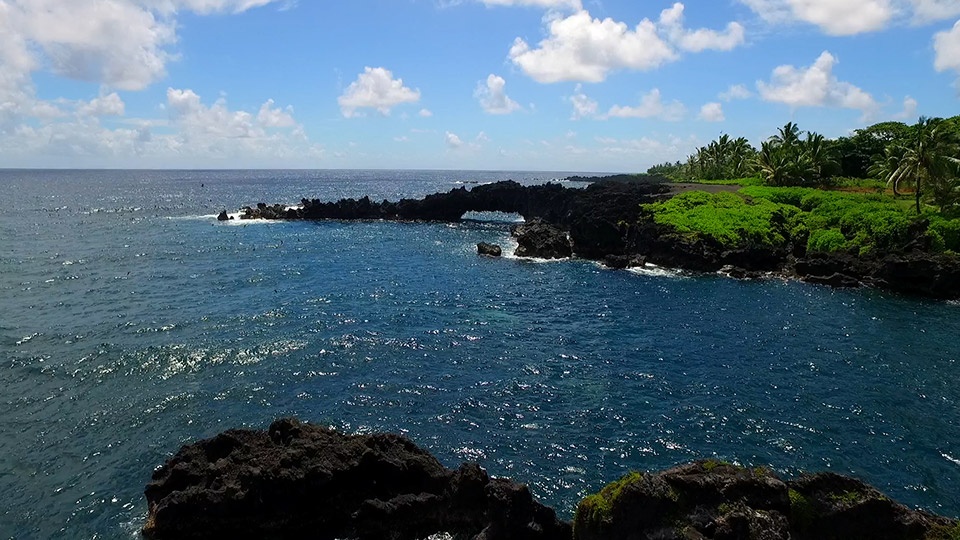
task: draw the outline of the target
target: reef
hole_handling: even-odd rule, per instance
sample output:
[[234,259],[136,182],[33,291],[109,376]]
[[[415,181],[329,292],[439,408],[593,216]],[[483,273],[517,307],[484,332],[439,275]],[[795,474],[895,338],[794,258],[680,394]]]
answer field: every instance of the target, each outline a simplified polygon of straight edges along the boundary
[[387,434],[349,435],[293,419],[276,420],[267,431],[234,430],[185,446],[155,472],[145,491],[149,514],[142,533],[149,539],[220,538],[298,538],[378,540],[415,540],[442,533],[473,540],[726,539],[760,540],[793,539],[955,540],[960,534],[958,522],[898,504],[859,480],[831,473],[807,475],[785,482],[767,468],[744,468],[716,461],[701,461],[654,473],[633,473],[580,501],[573,524],[558,519],[554,510],[536,501],[526,486],[507,479],[491,477],[477,464],[465,463],[451,470],[405,437]]

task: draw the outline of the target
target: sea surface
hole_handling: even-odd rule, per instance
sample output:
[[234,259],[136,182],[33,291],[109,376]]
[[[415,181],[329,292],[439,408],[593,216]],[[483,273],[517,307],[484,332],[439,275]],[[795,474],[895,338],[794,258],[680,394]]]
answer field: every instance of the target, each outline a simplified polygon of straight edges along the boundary
[[401,431],[450,466],[473,459],[495,474],[528,483],[536,496],[569,518],[578,499],[631,470],[653,470],[704,457],[771,467],[788,477],[802,470],[829,470],[859,476],[904,503],[955,517],[960,514],[960,306],[866,290],[839,290],[776,279],[746,282],[661,269],[613,272],[588,261],[547,262],[477,257],[475,244],[484,240],[510,246],[509,229],[518,216],[480,213],[459,224],[356,222],[216,222],[217,212],[259,202],[297,204],[302,197],[332,199],[348,196],[393,200],[508,178],[527,183],[544,182],[565,174],[452,171],[4,171],[0,178],[0,538],[136,538],[147,514],[143,490],[154,469],[184,444],[235,427],[264,428],[277,417],[292,415],[352,432]]

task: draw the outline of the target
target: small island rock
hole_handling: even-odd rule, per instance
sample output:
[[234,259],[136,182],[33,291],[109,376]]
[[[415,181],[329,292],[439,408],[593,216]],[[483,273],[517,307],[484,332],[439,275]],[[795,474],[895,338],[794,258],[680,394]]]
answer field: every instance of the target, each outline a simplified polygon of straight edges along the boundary
[[494,244],[483,242],[477,243],[477,248],[478,254],[491,257],[502,257],[502,250],[501,246]]

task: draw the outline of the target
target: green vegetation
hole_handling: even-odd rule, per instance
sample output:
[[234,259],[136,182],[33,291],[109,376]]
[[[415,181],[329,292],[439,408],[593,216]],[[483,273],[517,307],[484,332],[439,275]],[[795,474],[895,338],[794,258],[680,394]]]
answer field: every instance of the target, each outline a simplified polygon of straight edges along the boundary
[[900,197],[903,189],[911,189],[916,215],[925,213],[924,204],[930,204],[942,214],[960,214],[960,116],[947,119],[921,118],[913,127],[897,122],[884,122],[856,131],[850,136],[831,140],[818,133],[802,131],[790,121],[755,149],[742,137],[735,139],[725,134],[691,154],[685,162],[666,163],[652,167],[649,172],[677,181],[728,184],[738,183],[733,178],[756,180],[741,180],[745,186],[764,185],[782,187],[794,186],[839,189],[864,193],[883,193],[889,187],[895,200]]
[[738,193],[710,193],[699,191],[686,192],[666,201],[645,205],[643,209],[651,214],[655,223],[668,226],[692,239],[705,238],[726,249],[760,246],[777,249],[787,247],[791,241],[805,240],[809,252],[830,252],[845,251],[863,254],[901,249],[909,243],[926,235],[931,252],[960,251],[960,219],[950,219],[937,215],[915,216],[903,202],[884,195],[838,192],[796,187],[781,188],[753,186],[741,189]]
[[575,536],[577,530],[584,527],[596,528],[611,520],[611,513],[617,501],[626,487],[641,480],[643,475],[637,472],[632,472],[619,480],[607,485],[598,493],[585,497],[579,504],[576,511],[574,521],[574,528]]
[[927,536],[925,540],[960,540],[960,523],[955,523],[954,525],[950,526],[937,525],[933,527]]
[[798,531],[803,532],[810,529],[816,517],[816,512],[811,502],[805,496],[791,488],[788,492],[790,503],[790,522],[792,527]]
[[799,211],[795,208],[762,199],[750,200],[733,193],[712,193],[693,191],[678,195],[666,201],[645,205],[645,209],[652,213],[656,223],[670,226],[682,234],[706,237],[722,246],[731,248],[754,244],[778,248],[787,245],[784,225]]

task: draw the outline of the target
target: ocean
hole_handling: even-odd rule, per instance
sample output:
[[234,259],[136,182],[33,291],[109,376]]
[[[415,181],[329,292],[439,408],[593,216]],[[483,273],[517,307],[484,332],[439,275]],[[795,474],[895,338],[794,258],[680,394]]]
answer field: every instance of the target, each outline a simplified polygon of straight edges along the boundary
[[528,483],[535,496],[569,518],[578,499],[631,470],[655,470],[703,457],[771,467],[783,475],[825,470],[859,476],[901,502],[957,518],[960,511],[960,305],[905,297],[872,290],[840,290],[783,280],[745,281],[659,269],[612,271],[590,262],[478,258],[475,243],[485,241],[511,246],[509,230],[517,216],[479,213],[458,224],[359,222],[216,222],[216,213],[260,202],[297,204],[302,197],[333,200],[347,196],[394,200],[506,178],[530,184],[567,176],[563,173],[442,171],[0,171],[0,538],[136,538],[147,514],[143,490],[153,471],[183,444],[235,427],[265,428],[275,418],[291,415],[351,432],[402,432],[450,466],[476,460],[492,474]]

